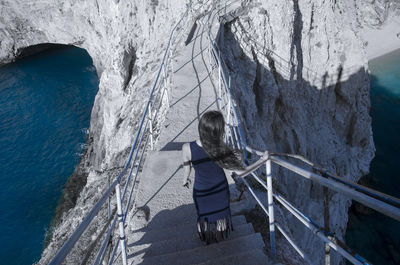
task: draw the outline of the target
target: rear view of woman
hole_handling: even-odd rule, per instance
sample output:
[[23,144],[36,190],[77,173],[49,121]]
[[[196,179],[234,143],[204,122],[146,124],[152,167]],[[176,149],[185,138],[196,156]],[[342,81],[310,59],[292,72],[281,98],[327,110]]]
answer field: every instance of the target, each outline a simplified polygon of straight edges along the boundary
[[220,111],[209,111],[202,116],[199,122],[198,128],[200,139],[189,143],[185,143],[182,148],[184,165],[184,176],[183,185],[189,188],[189,175],[193,166],[195,173],[193,192],[193,197],[197,212],[197,226],[199,234],[201,240],[208,244],[215,241],[218,242],[227,237],[232,229],[230,206],[230,201],[229,186],[223,168],[231,170],[240,176],[246,171],[255,168],[265,161],[266,157],[264,156],[255,163],[247,167],[244,167],[241,159],[241,151],[232,149],[224,143],[225,129],[225,124],[223,116]]

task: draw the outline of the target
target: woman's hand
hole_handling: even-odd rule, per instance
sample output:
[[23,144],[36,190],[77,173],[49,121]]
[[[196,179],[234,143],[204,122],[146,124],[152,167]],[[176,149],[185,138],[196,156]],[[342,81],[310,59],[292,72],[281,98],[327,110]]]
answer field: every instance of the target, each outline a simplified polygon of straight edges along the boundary
[[188,178],[184,180],[183,183],[183,187],[185,187],[189,189],[190,187],[191,182],[190,178]]
[[262,156],[254,163],[244,168],[246,169],[242,170],[236,170],[232,171],[235,172],[239,177],[243,177],[246,176],[247,174],[245,175],[244,172],[248,172],[256,169],[262,165],[268,158],[269,160],[269,155],[267,151],[265,152],[264,152]]
[[265,161],[268,160],[269,156],[269,155],[268,151],[265,151],[261,158],[261,159]]
[[183,180],[182,185],[188,189],[191,183],[190,177],[191,169],[191,162],[190,164],[191,156],[190,143],[184,143],[182,147],[183,168]]

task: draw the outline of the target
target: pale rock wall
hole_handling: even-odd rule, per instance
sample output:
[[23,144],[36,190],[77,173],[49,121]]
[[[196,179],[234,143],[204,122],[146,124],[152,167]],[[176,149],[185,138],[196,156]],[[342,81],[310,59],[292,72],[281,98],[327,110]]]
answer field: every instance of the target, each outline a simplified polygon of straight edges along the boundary
[[[0,2],[0,64],[11,62],[27,47],[44,43],[67,44],[86,49],[92,58],[100,79],[99,88],[92,111],[89,133],[88,148],[79,166],[80,171],[78,177],[87,178],[87,182],[78,199],[75,207],[64,214],[53,229],[49,244],[43,252],[40,264],[46,264],[102,194],[109,180],[113,180],[124,164],[157,71],[171,30],[186,10],[189,1],[174,0],[158,1],[124,1],[100,0],[80,1],[76,0],[66,1],[57,0],[53,1],[41,0],[42,1],[6,0]],[[79,241],[75,251],[68,257],[66,263],[79,265],[83,258],[83,254],[104,227],[106,212],[103,210],[90,228],[83,239]],[[201,2],[193,4],[189,17],[196,15],[197,7],[201,6]]]
[[[285,0],[281,1],[249,1],[243,4],[245,10],[238,13],[240,18],[225,26],[222,48],[233,80],[235,97],[238,101],[247,132],[249,143],[256,147],[274,152],[299,154],[343,177],[356,181],[369,172],[369,165],[374,155],[374,146],[371,127],[368,66],[363,47],[363,42],[358,35],[357,15],[360,11],[354,2],[340,1]],[[278,180],[278,189],[291,202],[319,224],[323,225],[323,195],[321,187],[286,171],[273,166],[273,174]],[[284,223],[299,244],[316,264],[323,264],[324,250],[322,242],[284,209],[278,211],[278,222]],[[347,222],[347,211],[351,201],[335,193],[330,193],[330,228],[339,239],[343,240]],[[340,260],[334,256],[332,264],[337,264]]]
[[351,6],[355,6],[357,8],[356,19],[360,27],[366,26],[365,27],[377,28],[383,25],[391,15],[400,15],[400,0],[368,0],[366,1],[354,1],[354,3],[348,2],[347,4]]
[[[344,177],[355,180],[366,174],[374,153],[369,108],[369,78],[367,72],[367,64],[361,41],[357,34],[357,17],[363,16],[355,1],[300,0],[266,1],[242,1],[246,11],[235,21],[226,27],[224,55],[231,70],[236,94],[246,124],[249,142],[261,149],[301,154]],[[92,112],[89,136],[89,147],[79,167],[88,175],[87,182],[74,208],[65,213],[60,224],[55,227],[49,246],[44,250],[40,264],[45,264],[73,230],[100,196],[108,180],[116,176],[124,164],[141,113],[161,58],[163,49],[172,27],[184,12],[189,1],[171,0],[161,1],[93,0],[45,1],[2,0],[0,4],[0,64],[12,61],[24,47],[42,43],[72,44],[86,49],[92,57],[100,78],[99,89]],[[292,202],[318,222],[322,222],[322,189],[274,167],[274,173],[280,181],[279,188]],[[322,265],[322,245],[312,236],[306,233],[303,226],[287,216],[283,221],[301,245],[311,252],[311,258]],[[343,237],[347,221],[347,212],[350,202],[341,196],[331,194],[331,228],[339,238]],[[71,264],[79,264],[86,249],[96,238],[103,226],[106,212],[102,212],[74,252],[66,261]],[[202,1],[195,1],[189,16],[194,17],[201,12]],[[386,1],[371,1],[372,6]]]

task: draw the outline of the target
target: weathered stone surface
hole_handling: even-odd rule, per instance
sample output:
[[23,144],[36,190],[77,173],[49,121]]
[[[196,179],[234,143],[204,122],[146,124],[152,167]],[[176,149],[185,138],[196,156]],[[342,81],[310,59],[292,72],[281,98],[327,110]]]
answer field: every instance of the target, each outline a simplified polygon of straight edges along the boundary
[[[361,22],[356,21],[361,12],[367,12],[368,6],[361,10],[354,2],[340,1],[333,2],[304,0],[302,1],[283,1],[278,4],[270,1],[251,1],[252,8],[231,23],[225,25],[223,45],[224,56],[233,79],[234,90],[243,118],[249,141],[252,145],[275,152],[300,154],[341,176],[355,181],[369,172],[369,165],[374,155],[374,147],[371,128],[368,66],[363,47],[363,42],[358,33]],[[323,197],[322,188],[275,166],[273,170],[279,184],[279,189],[296,206],[318,223],[323,225]],[[281,214],[278,210],[278,222],[284,223],[316,264],[323,264],[323,244],[291,215]],[[351,201],[337,194],[330,194],[330,227],[339,239],[343,239],[347,222],[347,211]],[[336,265],[339,260],[336,256],[332,263]],[[377,8],[374,3],[369,8]]]
[[[172,28],[185,12],[188,1],[171,0],[167,1],[106,1],[102,0],[84,1],[26,1],[22,0],[12,1],[0,1],[0,65],[12,61],[27,47],[43,43],[66,44],[73,45],[86,49],[92,58],[100,79],[99,90],[92,110],[87,151],[81,162],[82,176],[87,176],[87,184],[82,191],[75,208],[65,212],[59,225],[53,228],[53,234],[49,245],[44,251],[40,264],[46,264],[100,196],[108,184],[108,180],[116,176],[124,164],[142,112],[147,99],[167,41]],[[82,257],[80,253],[89,246],[103,227],[106,210],[102,212],[89,230],[85,239],[80,242],[75,253],[68,258],[67,263],[78,264]],[[187,21],[201,12],[200,4],[195,3],[192,8]]]
[[[355,180],[367,173],[374,151],[369,110],[369,83],[368,68],[364,50],[364,42],[358,35],[359,28],[364,26],[377,27],[384,22],[390,12],[398,14],[399,2],[385,0],[362,2],[342,0],[330,1],[302,0],[268,1],[243,1],[244,11],[238,19],[226,26],[224,55],[232,74],[235,90],[247,129],[249,141],[260,149],[301,154],[342,176]],[[42,1],[4,0],[0,2],[0,65],[14,60],[26,47],[44,43],[53,43],[74,45],[86,49],[91,56],[100,78],[100,82],[91,116],[88,149],[80,165],[83,177],[88,175],[86,185],[82,191],[75,207],[64,214],[61,223],[54,229],[50,244],[44,251],[40,264],[46,264],[101,195],[109,180],[116,176],[125,162],[137,125],[154,78],[170,31],[186,9],[189,1],[172,0],[164,1],[116,1],[94,0],[89,1],[67,0]],[[280,189],[299,207],[321,224],[322,218],[322,189],[296,177],[274,169],[275,175],[280,179]],[[331,228],[339,238],[343,237],[347,221],[347,211],[350,201],[334,193],[331,197]],[[289,216],[282,219],[300,244],[312,253],[311,258],[321,264],[322,245],[306,233],[302,225],[297,225]],[[86,248],[92,243],[103,228],[106,214],[104,209],[66,263],[79,264]],[[195,1],[190,9],[188,21],[180,31],[188,32],[193,18],[209,9],[210,2],[203,5],[203,1]]]

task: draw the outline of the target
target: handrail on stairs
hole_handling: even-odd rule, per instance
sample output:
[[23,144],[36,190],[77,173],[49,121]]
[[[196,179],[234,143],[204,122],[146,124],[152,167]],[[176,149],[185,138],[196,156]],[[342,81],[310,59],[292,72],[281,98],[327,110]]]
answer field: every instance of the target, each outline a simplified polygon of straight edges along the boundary
[[[145,107],[127,160],[124,167],[120,173],[103,194],[87,215],[70,236],[49,263],[51,265],[61,264],[93,220],[97,215],[102,207],[108,200],[114,190],[115,190],[117,205],[117,215],[112,217],[109,209],[109,214],[108,219],[113,218],[112,224],[110,225],[106,236],[96,257],[94,264],[101,264],[104,258],[109,239],[114,230],[115,224],[118,216],[120,235],[120,239],[117,243],[110,259],[109,264],[113,264],[113,258],[118,246],[121,245],[122,263],[126,265],[127,261],[125,242],[124,224],[131,200],[133,190],[137,175],[150,137],[150,144],[153,149],[153,129],[152,127],[155,116],[162,105],[164,98],[164,94],[168,103],[168,95],[167,82],[168,74],[166,68],[166,64],[169,57],[170,48],[173,37],[176,30],[188,13],[190,7],[188,6],[185,12],[175,25],[171,31],[166,48],[155,79],[147,102]],[[123,212],[122,206],[131,177],[133,171],[136,166],[134,182],[131,187],[128,202]],[[122,179],[127,173],[129,169],[128,179],[125,182],[125,187],[122,197],[120,185]],[[159,103],[156,113],[151,113],[152,105]],[[161,74],[164,81],[163,84],[158,84]],[[137,160],[140,149],[142,152],[138,162]],[[136,153],[133,160],[132,160],[134,153]]]
[[[252,195],[260,206],[269,217],[270,240],[271,254],[276,258],[275,235],[275,226],[279,230],[292,246],[307,263],[314,264],[299,247],[280,224],[274,220],[274,199],[290,212],[325,243],[325,264],[330,264],[330,247],[354,264],[372,264],[349,248],[329,231],[329,207],[328,188],[340,193],[396,220],[400,222],[400,200],[392,196],[379,192],[338,176],[315,164],[302,156],[293,154],[282,154],[269,152],[269,157],[265,161],[266,171],[266,184],[256,173],[257,168],[245,172],[240,175],[250,175],[267,190],[268,204],[268,208],[263,204],[261,199],[256,194],[247,180],[243,178],[244,183]],[[231,79],[229,72],[221,55],[221,51],[218,44],[220,38],[221,30],[213,37],[211,30],[215,19],[223,9],[226,14],[226,8],[222,8],[213,13],[213,18],[208,20],[208,31],[210,63],[213,61],[212,69],[218,69],[218,92],[217,105],[220,110],[225,112],[225,117],[227,121],[227,142],[246,153],[262,156],[265,153],[251,146],[247,142],[242,129],[242,121],[241,116],[231,89]],[[273,191],[272,180],[272,162],[277,165],[285,168],[305,178],[322,185],[324,190],[324,227],[320,226],[291,204],[281,195],[277,191]],[[296,159],[312,167],[312,171],[303,168],[293,164],[280,157],[292,158]],[[221,29],[224,25],[219,25]],[[225,100],[224,104],[221,103]]]

